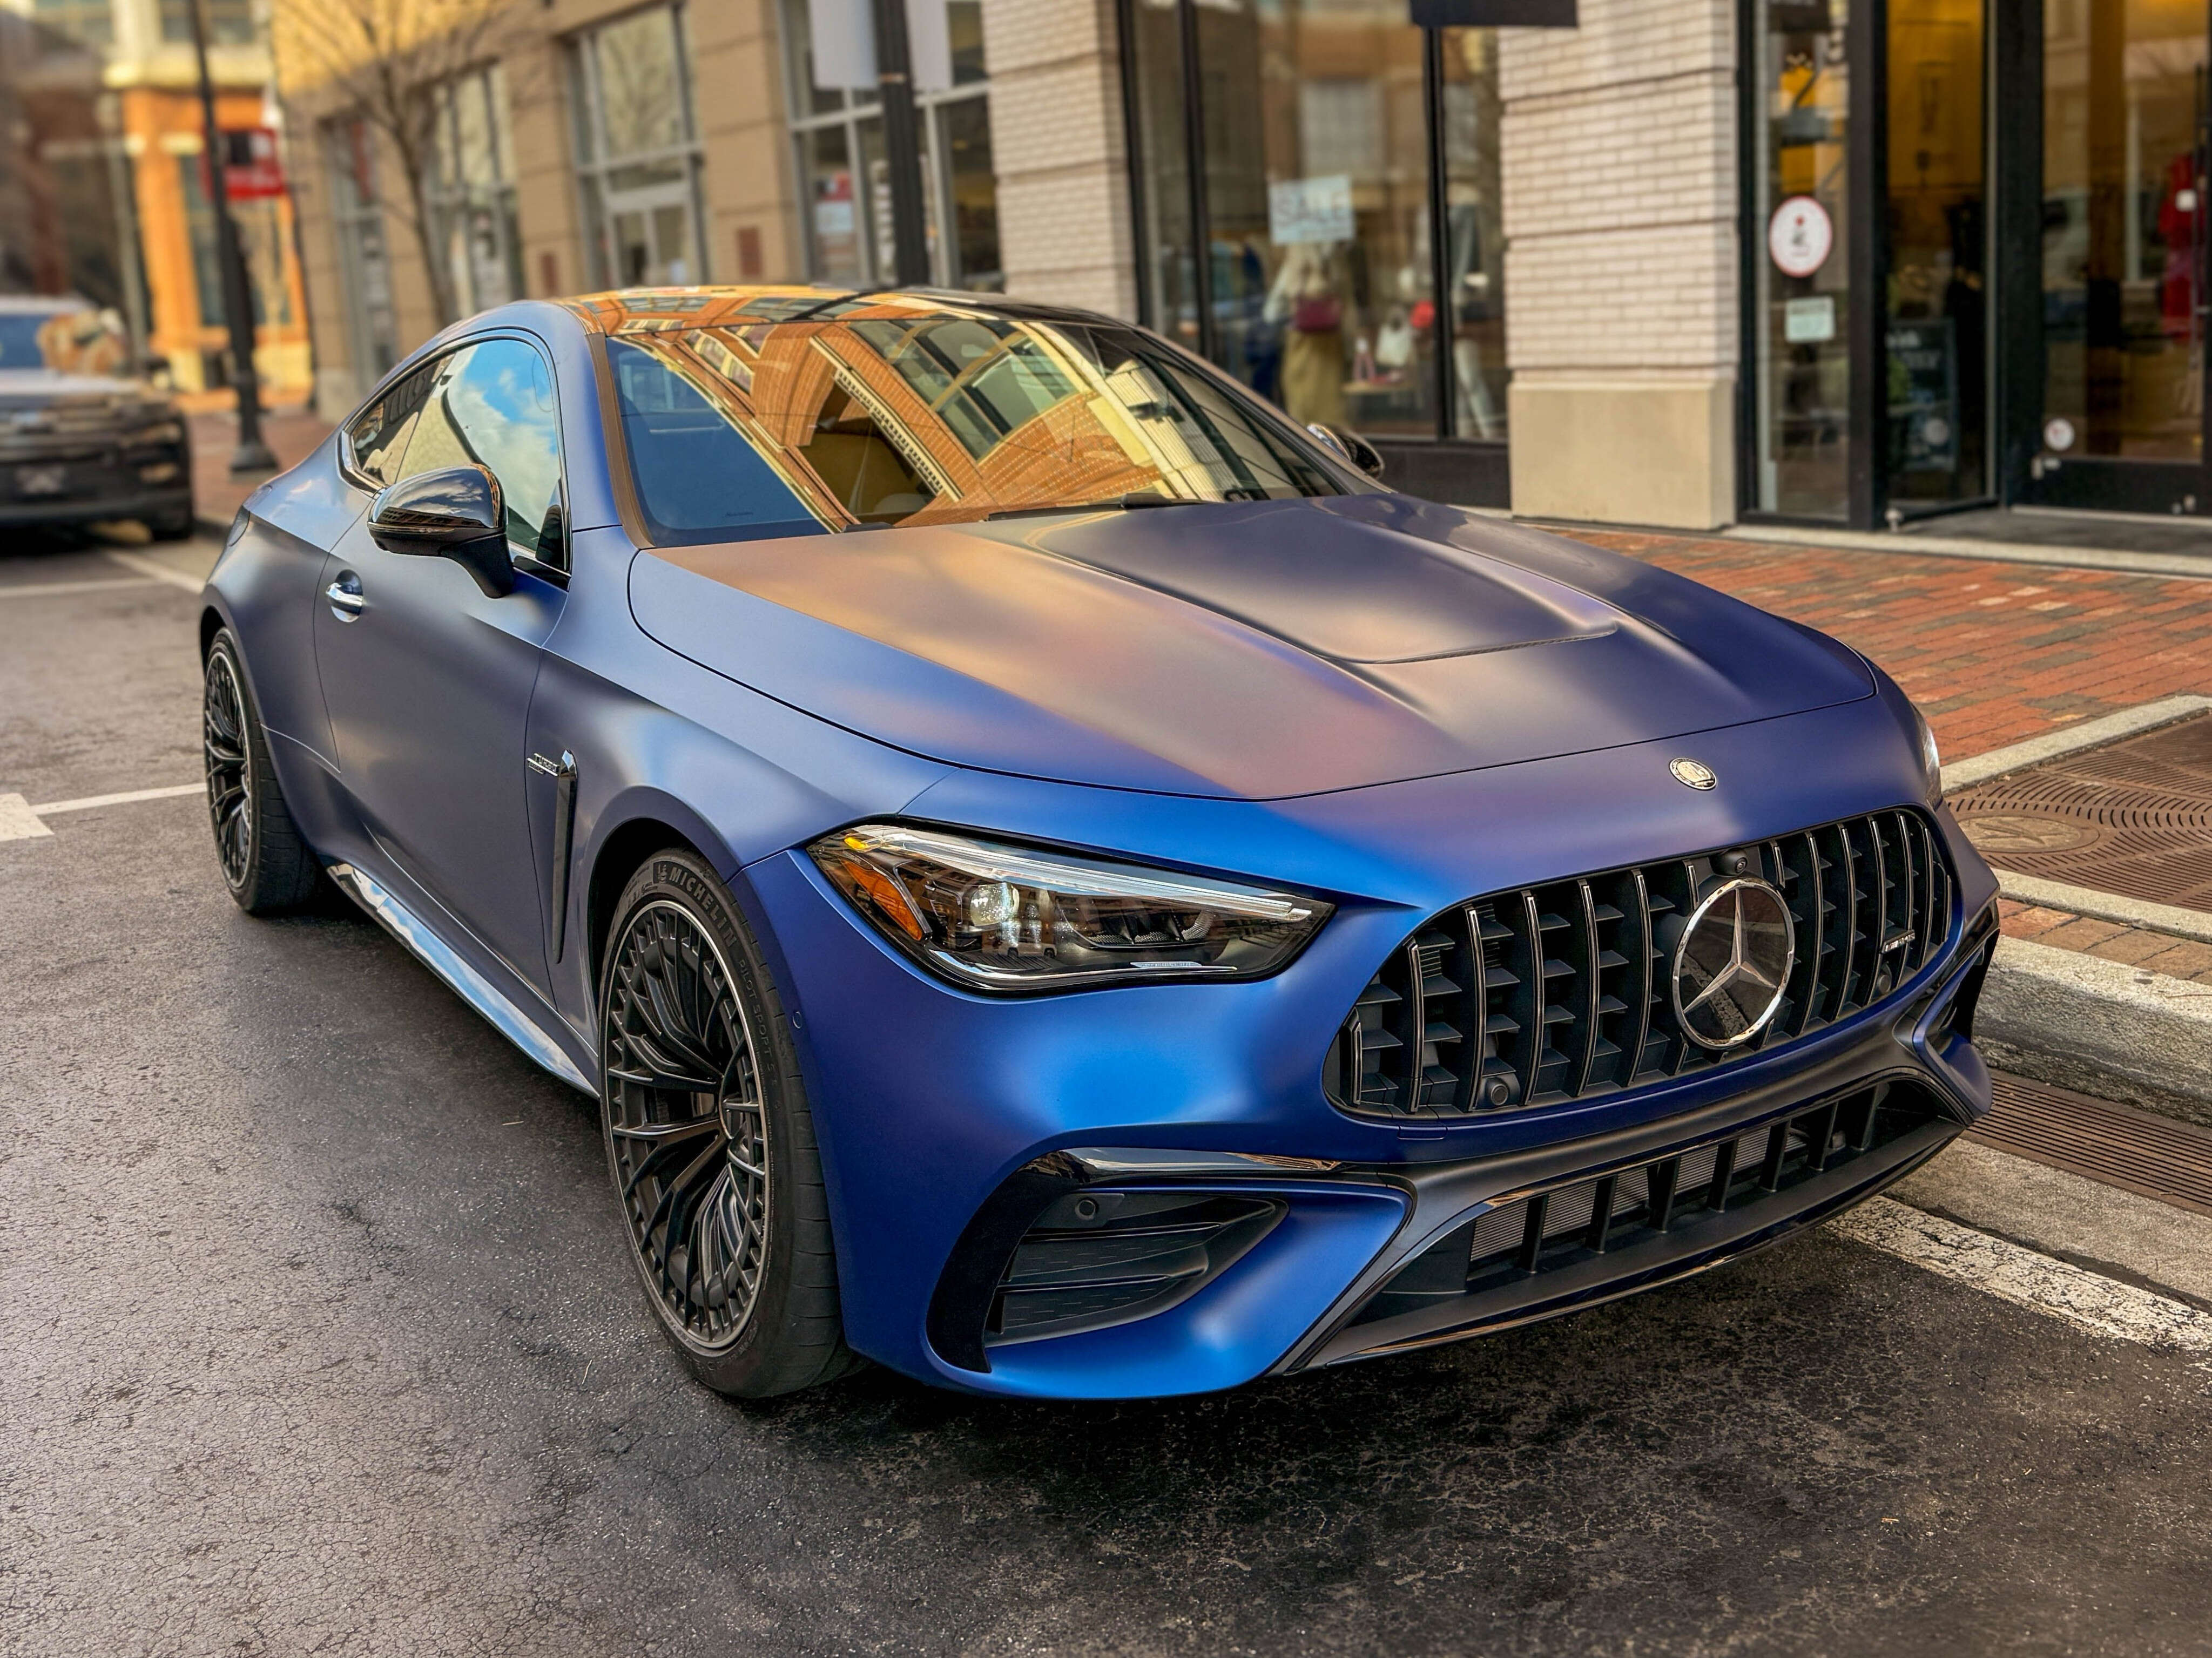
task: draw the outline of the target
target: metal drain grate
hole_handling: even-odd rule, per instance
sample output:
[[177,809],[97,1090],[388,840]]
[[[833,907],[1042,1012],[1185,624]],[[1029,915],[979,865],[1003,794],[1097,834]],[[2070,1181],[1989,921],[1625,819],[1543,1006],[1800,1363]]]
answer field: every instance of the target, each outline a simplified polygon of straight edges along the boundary
[[2161,1116],[2001,1073],[1995,1079],[1995,1104],[1991,1112],[1967,1136],[2014,1154],[2200,1213],[2212,1216],[2212,1133]]
[[2212,714],[2202,714],[2127,740],[2059,758],[1961,792],[1949,801],[1970,838],[1990,861],[2002,869],[2168,904],[2212,911]]

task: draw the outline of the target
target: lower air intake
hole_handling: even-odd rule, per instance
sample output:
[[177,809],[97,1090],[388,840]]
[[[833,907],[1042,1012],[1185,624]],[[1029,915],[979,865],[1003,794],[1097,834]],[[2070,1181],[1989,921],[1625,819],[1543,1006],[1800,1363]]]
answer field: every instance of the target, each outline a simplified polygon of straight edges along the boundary
[[1187,1297],[1233,1261],[1269,1230],[1287,1207],[1281,1200],[1196,1193],[1124,1191],[1090,1188],[1057,1199],[1025,1231],[1000,1277],[983,1337],[987,1348],[1124,1323],[1164,1310]]

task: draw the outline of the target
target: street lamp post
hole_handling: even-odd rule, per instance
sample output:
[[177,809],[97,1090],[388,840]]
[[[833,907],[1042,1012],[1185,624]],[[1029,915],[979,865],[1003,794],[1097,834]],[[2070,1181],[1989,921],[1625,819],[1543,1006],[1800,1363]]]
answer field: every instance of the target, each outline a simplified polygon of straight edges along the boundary
[[227,179],[209,63],[203,0],[186,0],[197,60],[207,177],[230,339],[231,377],[237,404],[237,440],[228,467],[233,476],[274,471],[276,460],[261,434],[258,375],[254,362],[255,334],[251,282],[229,208]]

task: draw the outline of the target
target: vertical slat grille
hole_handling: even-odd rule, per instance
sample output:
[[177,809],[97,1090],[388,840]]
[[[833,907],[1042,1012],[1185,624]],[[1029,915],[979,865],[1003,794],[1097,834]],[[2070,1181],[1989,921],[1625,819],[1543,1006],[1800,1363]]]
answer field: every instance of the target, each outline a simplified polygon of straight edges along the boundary
[[[1939,954],[1950,932],[1954,881],[1939,839],[1920,812],[1898,809],[1735,847],[1490,895],[1437,915],[1413,933],[1368,985],[1340,1030],[1328,1073],[1335,1102],[1355,1113],[1398,1118],[1451,1118],[1602,1095],[1760,1053],[1863,1011],[1903,987]],[[1671,990],[1673,950],[1691,914],[1718,884],[1735,875],[1758,875],[1778,890],[1793,919],[1797,950],[1779,1007],[1759,1038],[1739,1048],[1716,1053],[1688,1037],[1674,1011]]]

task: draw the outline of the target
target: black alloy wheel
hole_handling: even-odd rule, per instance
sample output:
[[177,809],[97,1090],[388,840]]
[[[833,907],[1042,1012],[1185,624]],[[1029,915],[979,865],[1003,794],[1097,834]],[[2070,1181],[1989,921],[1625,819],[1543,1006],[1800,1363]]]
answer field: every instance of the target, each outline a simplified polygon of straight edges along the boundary
[[204,751],[208,805],[222,869],[228,885],[235,892],[246,882],[250,866],[253,825],[251,764],[244,694],[231,653],[222,649],[210,653],[206,670],[203,708]]
[[643,906],[630,918],[614,960],[606,1023],[606,1129],[613,1171],[651,1287],[681,1337],[705,1351],[718,1351],[733,1342],[754,1309],[760,1285],[771,1200],[767,1131],[752,1038],[719,948],[688,912],[662,899]]
[[843,1345],[826,1206],[810,1117],[777,998],[750,933],[710,869],[688,853],[657,853],[629,884],[603,961],[601,1030],[603,1120],[609,1167],[645,1289],[663,1325],[700,1378],[720,1391],[746,1397],[780,1394],[841,1374],[854,1362]]
[[208,809],[223,879],[234,901],[249,914],[266,916],[299,908],[314,896],[321,882],[320,864],[292,819],[270,764],[267,743],[246,680],[234,635],[224,628],[211,641],[204,669],[203,747]]

